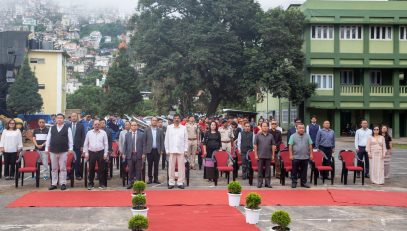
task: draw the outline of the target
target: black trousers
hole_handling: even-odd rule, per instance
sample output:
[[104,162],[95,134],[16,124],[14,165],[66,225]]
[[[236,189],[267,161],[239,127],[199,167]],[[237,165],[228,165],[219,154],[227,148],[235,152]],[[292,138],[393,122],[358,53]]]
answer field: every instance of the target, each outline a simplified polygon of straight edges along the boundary
[[94,185],[95,171],[95,167],[97,161],[98,166],[99,186],[105,186],[106,180],[107,174],[106,176],[105,167],[104,154],[104,150],[100,150],[102,151],[95,152],[89,151],[89,183],[90,185]]
[[298,175],[300,175],[301,181],[301,185],[303,185],[307,183],[307,174],[309,159],[299,160],[301,159],[296,159],[292,160],[292,183],[297,183]]
[[[159,171],[158,166],[159,168],[160,155],[157,149],[152,149],[151,153],[149,153],[147,154],[148,168],[148,177],[151,182],[153,180],[153,175],[154,177],[154,181],[158,181],[158,173]],[[153,174],[153,168],[154,170],[154,175]]]
[[4,176],[7,177],[14,177],[15,175],[15,169],[17,157],[17,152],[13,152],[9,153],[10,152],[4,152],[4,166],[5,164],[4,172]]
[[[80,177],[82,176],[81,161],[81,157],[82,159],[81,155],[82,155],[80,148],[76,147],[74,147],[73,150],[75,154],[75,164],[74,162],[75,175],[76,177]],[[71,177],[73,177],[72,175]]]
[[363,162],[358,160],[357,165],[364,168],[364,171],[367,176],[369,173],[369,162],[368,153],[366,151],[366,147],[362,146],[358,146],[358,150],[359,150],[357,154],[358,158],[365,161],[363,167]]
[[[259,158],[258,163],[258,184],[261,185],[263,184],[263,179],[265,179],[265,186],[269,186],[271,182],[271,159]],[[264,174],[263,176],[263,168],[265,169]]]
[[[324,154],[325,154],[326,158],[323,158],[323,166],[329,166],[331,165],[332,155],[332,147],[325,147],[320,145],[319,148]],[[320,174],[325,178],[328,177],[328,171],[324,171]],[[333,177],[335,176],[330,176]]]

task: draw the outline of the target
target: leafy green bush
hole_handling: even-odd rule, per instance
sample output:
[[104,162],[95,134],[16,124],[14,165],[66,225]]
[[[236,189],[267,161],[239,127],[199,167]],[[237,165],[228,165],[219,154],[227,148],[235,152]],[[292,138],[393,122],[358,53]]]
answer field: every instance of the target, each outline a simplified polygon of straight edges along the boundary
[[145,209],[146,205],[146,199],[145,195],[141,194],[138,194],[132,198],[132,201],[133,209],[139,209],[137,210]]
[[231,194],[240,194],[242,189],[241,184],[237,181],[232,181],[228,186],[228,192]]
[[147,218],[142,215],[135,215],[129,220],[128,225],[128,229],[130,229],[134,231],[139,231],[147,229],[149,225],[148,218]]
[[133,190],[135,194],[140,194],[144,193],[144,191],[146,187],[146,183],[142,181],[135,181],[133,184]]
[[246,197],[246,208],[251,209],[259,209],[259,205],[261,204],[261,196],[257,193],[249,193]]
[[288,212],[282,210],[278,210],[273,213],[271,219],[272,223],[277,224],[280,228],[280,230],[286,230],[286,229],[291,222],[291,219],[288,213]]

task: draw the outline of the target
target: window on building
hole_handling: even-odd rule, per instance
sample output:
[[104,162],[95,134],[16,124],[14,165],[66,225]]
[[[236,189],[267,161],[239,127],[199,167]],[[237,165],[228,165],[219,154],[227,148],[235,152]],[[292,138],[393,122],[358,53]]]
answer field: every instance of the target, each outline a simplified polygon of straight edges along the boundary
[[407,26],[400,26],[400,40],[407,40]]
[[333,39],[334,34],[334,30],[333,26],[321,25],[313,25],[315,26],[311,26],[311,38],[314,39],[324,39],[329,40]]
[[370,79],[371,85],[382,85],[382,72],[379,70],[372,70],[374,71],[370,71]]
[[[295,117],[296,119],[297,117],[297,109],[291,109],[291,111],[290,109],[291,113],[290,116],[289,115],[289,110],[288,109],[283,109],[282,112],[282,121],[280,121],[284,124],[287,124],[288,122],[288,124],[293,121]],[[279,118],[274,118],[277,120],[279,120]],[[292,121],[289,121],[289,118],[290,117],[290,119]],[[282,126],[281,124],[280,126]]]
[[370,29],[370,39],[375,40],[388,40],[392,39],[392,27],[388,26],[371,26]]
[[341,85],[353,85],[354,83],[354,75],[352,70],[341,70],[340,75]]
[[45,59],[41,58],[30,58],[30,63],[37,64],[44,64],[45,63]]
[[311,82],[316,84],[318,86],[315,88],[320,89],[333,89],[333,75],[331,74],[311,74]]
[[362,39],[362,26],[341,26],[340,29],[340,39],[347,40],[358,40]]

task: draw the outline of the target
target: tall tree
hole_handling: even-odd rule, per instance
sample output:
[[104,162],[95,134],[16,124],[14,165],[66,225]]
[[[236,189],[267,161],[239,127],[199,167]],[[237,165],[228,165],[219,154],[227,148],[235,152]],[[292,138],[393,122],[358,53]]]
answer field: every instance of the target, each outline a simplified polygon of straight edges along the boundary
[[304,55],[302,51],[304,27],[305,27],[305,16],[298,10],[284,10],[280,8],[275,8],[266,12],[262,18],[260,29],[261,38],[259,44],[246,52],[248,52],[247,58],[251,59],[247,68],[247,74],[258,76],[258,89],[260,94],[267,92],[271,93],[274,97],[287,98],[293,103],[297,105],[301,103],[307,98],[311,96],[315,88],[314,84],[305,81],[303,70],[304,66]]
[[177,85],[173,90],[179,94],[179,101],[188,105],[183,105],[184,109],[192,102],[192,98],[203,90],[210,100],[207,110],[207,114],[214,114],[221,101],[238,102],[250,94],[254,94],[255,76],[243,75],[246,60],[245,49],[253,46],[258,38],[257,27],[261,10],[259,4],[252,0],[237,0],[233,1],[227,0],[208,1],[188,0],[140,0],[138,10],[131,21],[136,32],[132,40],[131,46],[135,52],[136,61],[146,63],[143,72],[150,79],[163,80],[169,77],[176,79]]
[[80,109],[86,114],[97,115],[101,115],[102,112],[101,107],[103,99],[103,88],[93,85],[83,85],[77,90],[72,94],[67,94],[67,109]]
[[129,57],[125,48],[121,48],[119,51],[119,54],[112,66],[109,70],[106,80],[105,85],[106,93],[104,97],[103,104],[103,112],[107,113],[132,114],[138,111],[137,107],[143,102],[139,87],[138,74],[133,66],[132,67],[129,61]]
[[18,114],[26,114],[35,113],[41,111],[42,106],[43,102],[42,98],[38,91],[38,81],[31,69],[28,61],[28,57],[25,57],[24,61],[14,83],[9,87],[7,102],[7,106],[9,110],[13,113]]

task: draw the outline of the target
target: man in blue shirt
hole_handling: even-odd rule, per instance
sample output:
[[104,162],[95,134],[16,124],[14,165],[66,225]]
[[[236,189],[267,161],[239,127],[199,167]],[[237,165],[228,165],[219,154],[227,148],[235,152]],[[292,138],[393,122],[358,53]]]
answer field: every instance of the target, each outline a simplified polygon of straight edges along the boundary
[[[315,146],[317,149],[325,154],[325,156],[323,159],[323,165],[326,166],[330,166],[331,164],[332,155],[334,151],[335,145],[335,136],[334,132],[330,127],[330,121],[326,120],[325,120],[323,124],[323,128],[318,131],[316,137],[316,141]],[[332,179],[328,177],[328,173],[327,171],[323,171],[321,175],[325,179],[331,180],[329,179]],[[330,176],[333,177],[335,176]]]

